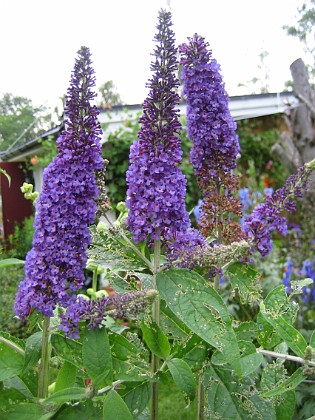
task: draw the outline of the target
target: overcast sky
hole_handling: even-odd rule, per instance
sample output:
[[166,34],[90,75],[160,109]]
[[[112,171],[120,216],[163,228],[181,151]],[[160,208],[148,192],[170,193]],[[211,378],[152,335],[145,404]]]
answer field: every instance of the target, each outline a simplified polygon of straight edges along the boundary
[[[0,0],[0,96],[7,92],[31,98],[35,106],[43,104],[53,107],[60,104],[59,98],[66,92],[77,51],[83,44],[91,49],[98,87],[107,80],[113,80],[125,104],[141,104],[146,95],[145,84],[150,75],[149,68],[154,45],[152,41],[156,30],[158,10],[168,4],[166,0]],[[239,88],[238,84],[260,76],[258,68],[260,51],[266,50],[269,54],[265,61],[269,69],[271,92],[283,91],[285,81],[291,78],[289,67],[294,60],[303,56],[303,46],[294,38],[286,36],[283,25],[296,23],[297,7],[302,4],[303,0],[170,0],[172,16],[177,43],[182,43],[195,33],[204,36],[211,46],[214,56],[221,65],[221,70],[229,96],[250,93],[247,88]]]

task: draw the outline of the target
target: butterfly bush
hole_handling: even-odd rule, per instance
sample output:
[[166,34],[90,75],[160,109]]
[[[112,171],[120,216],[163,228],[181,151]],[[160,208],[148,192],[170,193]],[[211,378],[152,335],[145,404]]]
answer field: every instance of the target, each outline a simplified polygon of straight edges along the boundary
[[251,241],[254,248],[264,257],[270,253],[272,246],[272,232],[277,231],[284,236],[287,234],[287,218],[281,215],[284,211],[291,214],[296,210],[295,198],[301,198],[307,186],[309,177],[313,169],[314,161],[303,166],[298,169],[297,173],[290,176],[283,187],[275,191],[275,193],[266,195],[264,203],[258,204],[250,215],[246,216],[243,225],[243,229],[247,236]]
[[171,13],[161,10],[158,17],[157,33],[154,39],[156,46],[154,52],[154,59],[151,63],[152,78],[148,82],[149,93],[143,104],[143,114],[140,119],[140,128],[137,139],[130,148],[130,165],[126,175],[127,185],[127,206],[129,210],[126,226],[132,234],[135,242],[161,239],[165,241],[173,237],[176,232],[185,232],[190,226],[189,216],[185,206],[186,180],[179,166],[182,158],[181,142],[179,135],[181,128],[179,120],[179,111],[176,107],[179,103],[179,96],[176,91],[180,83],[176,76],[177,68],[176,49],[174,45],[174,34],[171,28]]
[[212,58],[212,53],[207,42],[201,37],[197,35],[188,39],[188,43],[182,44],[179,48],[181,56],[182,76],[184,85],[183,93],[187,101],[187,133],[193,144],[190,154],[190,158],[198,184],[203,193],[203,203],[201,207],[202,214],[200,218],[199,225],[204,236],[214,236],[221,243],[228,243],[242,239],[241,225],[233,222],[230,216],[233,213],[241,217],[241,207],[238,197],[234,197],[238,188],[238,183],[233,173],[236,166],[236,158],[240,150],[236,129],[236,125],[229,111],[229,98],[226,92],[220,71],[220,67],[216,60]]
[[99,195],[94,172],[103,168],[100,142],[102,131],[97,119],[98,111],[96,107],[90,103],[96,95],[92,90],[95,85],[94,71],[91,66],[90,50],[83,46],[78,53],[67,94],[67,98],[65,110],[65,129],[57,141],[58,155],[45,170],[43,176],[43,187],[36,203],[36,214],[34,223],[35,231],[32,248],[26,256],[24,280],[20,283],[15,302],[15,312],[23,321],[34,308],[44,315],[49,317],[53,315],[53,311],[57,304],[66,308],[74,298],[73,293],[80,289],[84,282],[84,269],[87,259],[86,250],[91,241],[88,226],[94,222],[96,207],[94,199]]

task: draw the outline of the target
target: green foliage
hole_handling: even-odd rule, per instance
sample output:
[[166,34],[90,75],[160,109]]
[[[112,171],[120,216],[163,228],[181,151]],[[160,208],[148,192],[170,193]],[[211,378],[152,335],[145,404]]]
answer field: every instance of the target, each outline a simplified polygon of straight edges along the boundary
[[126,200],[126,184],[125,175],[129,165],[129,157],[130,147],[137,138],[137,134],[139,129],[139,123],[138,121],[140,114],[135,118],[125,110],[126,116],[123,126],[119,127],[115,132],[109,132],[107,135],[106,128],[106,124],[101,128],[103,128],[106,140],[103,146],[102,151],[103,157],[107,159],[109,162],[106,175],[107,179],[108,193],[110,200],[114,206],[118,203]]
[[86,367],[87,373],[92,380],[95,386],[101,387],[107,385],[112,382],[113,373],[111,355],[108,337],[105,327],[100,329],[92,330],[86,329],[82,349],[82,354],[83,362]]
[[182,359],[175,358],[168,361],[167,364],[168,367],[175,383],[187,397],[191,400],[195,399],[196,393],[197,388],[195,379],[188,364]]
[[43,106],[39,107],[35,107],[30,99],[6,93],[0,100],[0,151],[6,151],[15,141],[17,145],[19,145],[38,136],[43,131],[49,127],[51,119],[51,116],[46,114],[46,110]]
[[298,38],[304,45],[308,60],[311,63],[307,66],[310,75],[314,80],[315,70],[314,66],[315,60],[314,30],[315,18],[315,0],[305,0],[302,5],[298,9],[298,15],[296,23],[293,25],[287,25],[283,26],[283,29],[286,30],[287,34],[294,37]]
[[74,387],[77,374],[77,370],[76,366],[72,364],[67,361],[65,361],[62,367],[58,373],[56,380],[54,392],[57,392],[61,390]]
[[2,381],[16,376],[21,373],[23,368],[24,362],[24,356],[17,352],[12,350],[9,346],[5,344],[0,342],[0,381]]
[[[0,269],[0,282],[1,286],[0,301],[0,330],[6,331],[15,336],[23,338],[27,335],[27,327],[18,319],[14,315],[14,305],[15,297],[17,290],[19,282],[23,279],[24,274],[23,269],[23,264],[16,265],[11,265]],[[7,261],[5,260],[0,260],[0,261]]]
[[51,135],[44,139],[38,139],[38,142],[41,146],[41,152],[31,158],[29,163],[28,164],[28,168],[32,170],[35,170],[39,168],[44,168],[48,166],[49,164],[53,159],[53,158],[57,156],[57,149],[56,140],[55,136]]
[[206,408],[207,418],[246,420],[251,417],[263,420],[276,420],[276,414],[271,402],[261,397],[255,388],[253,379],[248,377],[240,379],[232,375],[230,371],[218,366],[208,366],[205,371],[203,380],[206,388],[206,397],[207,403]]
[[106,108],[109,108],[113,106],[122,105],[122,100],[119,94],[113,81],[109,80],[101,85],[99,89],[100,94],[101,98],[98,102],[98,106]]
[[123,420],[132,420],[133,418],[126,404],[123,400],[118,393],[112,390],[107,395],[104,400],[103,415],[103,419],[114,420],[120,419]]
[[271,150],[272,146],[278,141],[280,133],[279,129],[275,128],[277,124],[276,116],[268,116],[268,119],[263,117],[259,119],[243,120],[238,121],[237,132],[241,149],[241,155],[238,161],[238,169],[242,176],[242,182],[246,187],[248,181],[252,183],[253,179],[248,178],[247,173],[249,169],[249,162],[253,162],[254,167],[256,171],[256,183],[258,183],[260,178],[267,177],[271,187],[278,188],[283,185],[289,174],[288,170],[281,164],[275,160]]
[[224,353],[225,359],[238,374],[241,375],[240,353],[230,316],[228,310],[219,294],[211,287],[207,285],[203,277],[194,272],[184,269],[179,270],[171,270],[167,272],[158,274],[157,279],[157,286],[162,299],[165,300],[166,304],[171,310],[187,327],[213,347]]
[[9,235],[8,244],[4,246],[4,250],[3,257],[8,258],[14,258],[24,260],[28,251],[32,248],[32,241],[34,233],[34,229],[33,225],[35,217],[31,216],[24,219],[24,221],[20,224],[15,224],[14,230],[13,234]]

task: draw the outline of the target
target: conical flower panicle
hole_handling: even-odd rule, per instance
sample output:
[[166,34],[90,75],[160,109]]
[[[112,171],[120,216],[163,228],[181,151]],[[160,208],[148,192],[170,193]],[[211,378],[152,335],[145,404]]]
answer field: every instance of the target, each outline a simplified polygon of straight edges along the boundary
[[25,319],[33,308],[47,316],[53,316],[53,311],[57,304],[66,308],[72,299],[72,292],[76,291],[82,287],[84,280],[84,268],[87,260],[86,250],[90,242],[90,236],[88,226],[92,224],[94,220],[96,209],[95,198],[99,195],[94,171],[102,169],[103,165],[100,143],[101,127],[97,120],[98,113],[95,106],[91,106],[90,102],[95,96],[91,89],[95,84],[94,72],[91,66],[90,52],[88,48],[82,47],[79,52],[71,79],[65,111],[66,119],[65,123],[66,127],[57,142],[58,146],[58,155],[44,171],[43,180],[43,187],[36,203],[35,232],[33,240],[33,246],[26,258],[24,279],[20,284],[15,303],[15,312],[21,319]]
[[238,183],[232,172],[236,165],[236,157],[240,150],[238,138],[235,132],[236,124],[231,116],[228,105],[228,98],[220,72],[220,66],[212,57],[212,52],[208,49],[208,45],[202,37],[196,35],[180,46],[182,73],[182,77],[184,84],[183,92],[187,100],[187,130],[188,136],[193,142],[190,157],[199,186],[204,195],[200,225],[201,230],[204,236],[215,236],[220,242],[228,243],[242,239],[241,226],[231,220],[231,213],[241,217],[241,204],[235,196],[238,189]]
[[272,248],[272,232],[277,231],[284,236],[287,234],[287,218],[281,215],[284,212],[291,214],[295,212],[296,208],[296,204],[293,200],[296,198],[301,198],[308,185],[310,176],[313,170],[314,160],[311,164],[307,164],[299,168],[296,174],[290,175],[284,186],[280,189],[276,190],[274,194],[270,194],[265,197],[264,203],[258,204],[250,215],[246,216],[243,225],[243,229],[247,236],[251,241],[254,250],[256,250],[264,257],[268,255]]
[[131,231],[136,242],[158,239],[166,240],[172,236],[175,231],[181,232],[186,230],[190,225],[189,217],[185,206],[186,180],[179,167],[182,156],[179,134],[181,127],[178,117],[180,112],[176,107],[179,102],[179,97],[176,91],[179,85],[176,75],[177,68],[176,49],[174,45],[174,34],[171,28],[171,13],[162,10],[159,14],[158,30],[155,37],[156,47],[153,54],[155,58],[151,65],[153,75],[146,86],[150,89],[148,96],[143,105],[143,114],[140,119],[141,128],[138,135],[138,139],[130,148],[130,166],[127,172],[127,204],[129,211],[127,222],[127,228]]

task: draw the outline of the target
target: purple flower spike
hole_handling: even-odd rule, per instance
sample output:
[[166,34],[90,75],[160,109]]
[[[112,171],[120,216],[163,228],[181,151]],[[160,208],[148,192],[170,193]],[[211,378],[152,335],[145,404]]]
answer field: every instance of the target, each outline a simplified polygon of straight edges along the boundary
[[127,222],[127,228],[133,233],[133,237],[136,242],[159,239],[166,240],[173,236],[174,232],[185,232],[190,225],[189,217],[185,206],[186,180],[179,167],[182,156],[181,145],[179,135],[181,125],[178,118],[179,110],[175,108],[179,101],[179,97],[176,91],[180,83],[176,77],[177,66],[176,51],[174,44],[174,34],[171,29],[171,13],[162,10],[159,14],[158,31],[155,37],[156,45],[154,52],[155,60],[150,64],[153,75],[147,84],[149,94],[143,105],[143,114],[140,119],[141,128],[138,135],[138,139],[130,148],[130,166],[127,172],[128,195],[127,204],[129,211]]
[[135,291],[124,294],[120,296],[116,295],[112,297],[103,296],[99,299],[93,300],[85,299],[80,296],[68,308],[65,314],[61,314],[61,321],[59,329],[64,331],[65,336],[72,338],[78,338],[80,332],[79,321],[86,321],[88,328],[95,329],[105,325],[107,315],[115,319],[134,318],[142,312],[148,307],[150,307],[157,295],[157,290],[150,289],[145,291]]
[[181,54],[182,76],[184,84],[183,93],[187,101],[187,133],[193,144],[191,149],[190,158],[198,184],[203,193],[202,215],[199,224],[204,237],[213,236],[221,243],[228,243],[242,239],[242,234],[240,224],[232,222],[231,213],[241,217],[241,204],[236,196],[238,188],[237,181],[232,172],[236,165],[236,157],[240,150],[238,138],[235,132],[237,126],[230,113],[228,105],[229,101],[220,72],[220,66],[212,57],[212,52],[208,49],[209,45],[202,37],[196,35],[192,38],[188,38],[188,44],[182,44],[179,48]]
[[274,193],[266,196],[263,204],[257,205],[251,214],[245,218],[243,226],[244,231],[252,242],[255,249],[264,257],[272,250],[272,232],[277,231],[284,236],[287,234],[287,218],[280,215],[284,211],[292,214],[296,209],[296,205],[293,199],[302,197],[303,193],[307,186],[309,176],[311,173],[311,169],[305,166],[298,168],[297,173],[290,176],[283,187],[279,189]]
[[220,72],[220,66],[213,57],[208,44],[203,37],[196,35],[192,38],[188,38],[189,42],[180,46],[182,70],[182,78],[184,82],[184,88],[183,92],[187,100],[187,130],[189,138],[193,141],[190,157],[196,176],[203,177],[215,176],[219,169],[226,172],[236,168],[236,157],[240,150],[238,138],[235,132],[236,124],[231,115],[228,107],[229,99]]
[[87,259],[86,250],[91,241],[88,226],[92,224],[94,220],[96,209],[95,198],[99,195],[94,171],[103,169],[103,163],[100,144],[101,128],[97,120],[98,110],[89,103],[97,95],[90,90],[95,84],[94,72],[91,66],[90,52],[88,48],[82,47],[78,53],[70,84],[65,111],[66,119],[65,123],[66,128],[57,141],[58,149],[58,155],[49,166],[45,169],[43,179],[43,187],[36,204],[35,231],[32,250],[27,254],[25,266],[25,279],[20,283],[15,303],[15,312],[23,321],[34,307],[45,316],[53,316],[53,311],[57,304],[66,308],[72,300],[72,293],[81,288],[84,281],[84,269]]

